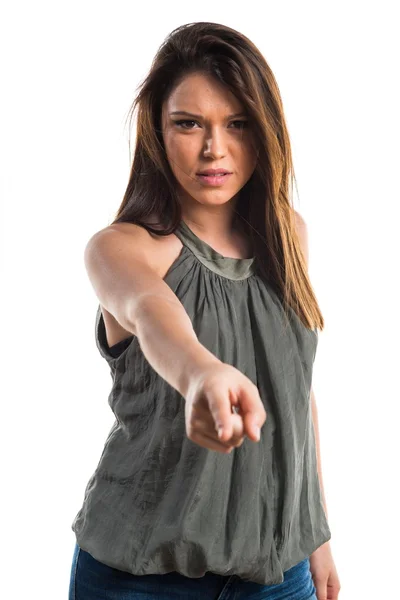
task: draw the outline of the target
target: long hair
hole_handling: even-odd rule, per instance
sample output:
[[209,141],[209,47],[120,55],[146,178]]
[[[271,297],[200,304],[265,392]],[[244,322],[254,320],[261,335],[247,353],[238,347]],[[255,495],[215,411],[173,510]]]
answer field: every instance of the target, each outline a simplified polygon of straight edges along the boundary
[[[131,119],[137,111],[135,151],[128,183],[122,202],[112,223],[125,222],[135,223],[158,235],[169,235],[174,232],[181,219],[181,209],[176,190],[176,180],[168,162],[163,141],[161,123],[162,105],[176,85],[189,73],[200,72],[212,76],[225,85],[242,103],[249,116],[258,151],[258,161],[252,176],[241,189],[235,211],[242,220],[250,237],[258,271],[279,296],[287,316],[293,309],[306,328],[323,330],[324,320],[310,282],[296,227],[296,214],[292,202],[293,183],[295,179],[290,142],[279,89],[273,73],[262,54],[247,37],[235,30],[221,24],[206,22],[194,22],[177,27],[167,37],[157,51],[148,74],[138,87],[136,96],[128,114]],[[158,221],[155,227],[154,216]]]

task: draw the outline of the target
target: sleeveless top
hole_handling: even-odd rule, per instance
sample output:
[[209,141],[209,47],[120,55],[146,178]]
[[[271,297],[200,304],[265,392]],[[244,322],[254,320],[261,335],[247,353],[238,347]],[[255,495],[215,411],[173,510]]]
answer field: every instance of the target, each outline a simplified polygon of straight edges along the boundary
[[107,400],[115,417],[97,466],[85,489],[83,503],[72,524],[78,545],[99,561],[111,567],[137,575],[162,574],[175,571],[192,578],[202,577],[207,571],[223,575],[233,575],[265,585],[283,583],[285,571],[302,561],[332,537],[324,510],[318,475],[316,449],[310,399],[312,372],[318,341],[317,331],[306,328],[292,309],[287,320],[277,295],[259,274],[255,258],[224,257],[196,235],[182,220],[175,233],[183,244],[180,254],[171,266],[164,280],[180,300],[190,318],[199,341],[223,362],[235,366],[257,386],[267,414],[258,443],[245,438],[241,446],[226,454],[204,448],[188,439],[185,427],[185,399],[152,368],[142,352],[136,336],[132,336],[110,348],[107,343],[104,322],[99,304],[95,324],[95,337],[98,350],[109,365],[113,383]]

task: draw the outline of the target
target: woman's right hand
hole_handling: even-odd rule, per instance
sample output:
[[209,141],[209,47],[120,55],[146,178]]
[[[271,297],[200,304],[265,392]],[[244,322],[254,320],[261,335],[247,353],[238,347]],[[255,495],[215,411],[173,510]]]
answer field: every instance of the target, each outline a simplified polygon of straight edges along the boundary
[[260,436],[260,430],[266,419],[267,415],[257,388],[249,378],[233,366],[222,362],[212,362],[191,378],[186,396],[185,415],[186,432],[189,439],[203,447],[223,453],[228,453],[242,444],[245,436],[254,441],[258,441]]

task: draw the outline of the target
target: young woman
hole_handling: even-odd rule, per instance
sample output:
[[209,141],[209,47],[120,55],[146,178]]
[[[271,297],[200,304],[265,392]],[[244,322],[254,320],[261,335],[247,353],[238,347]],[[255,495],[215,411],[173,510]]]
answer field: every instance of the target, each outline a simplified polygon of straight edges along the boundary
[[85,265],[99,301],[95,330],[97,347],[110,367],[114,379],[109,401],[116,418],[96,469],[86,487],[83,504],[71,525],[76,537],[70,581],[70,600],[154,598],[336,600],[340,587],[329,544],[331,535],[325,510],[315,438],[316,414],[311,389],[312,369],[323,319],[307,273],[306,224],[293,209],[290,196],[293,174],[290,144],[278,87],[269,66],[255,45],[241,33],[220,24],[197,22],[174,29],[160,48],[131,108],[138,109],[135,154],[126,193],[113,224],[94,234],[85,248]]

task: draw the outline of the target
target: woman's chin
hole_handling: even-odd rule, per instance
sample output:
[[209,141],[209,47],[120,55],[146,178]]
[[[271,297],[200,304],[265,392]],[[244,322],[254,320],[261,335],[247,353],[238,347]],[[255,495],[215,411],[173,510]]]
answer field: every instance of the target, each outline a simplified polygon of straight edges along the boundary
[[190,196],[191,199],[196,201],[204,205],[222,205],[226,203],[234,200],[235,196],[238,196],[239,190],[234,190],[230,191],[226,190],[206,189],[203,188],[202,190],[195,190],[185,191],[183,198],[184,201],[185,196]]

